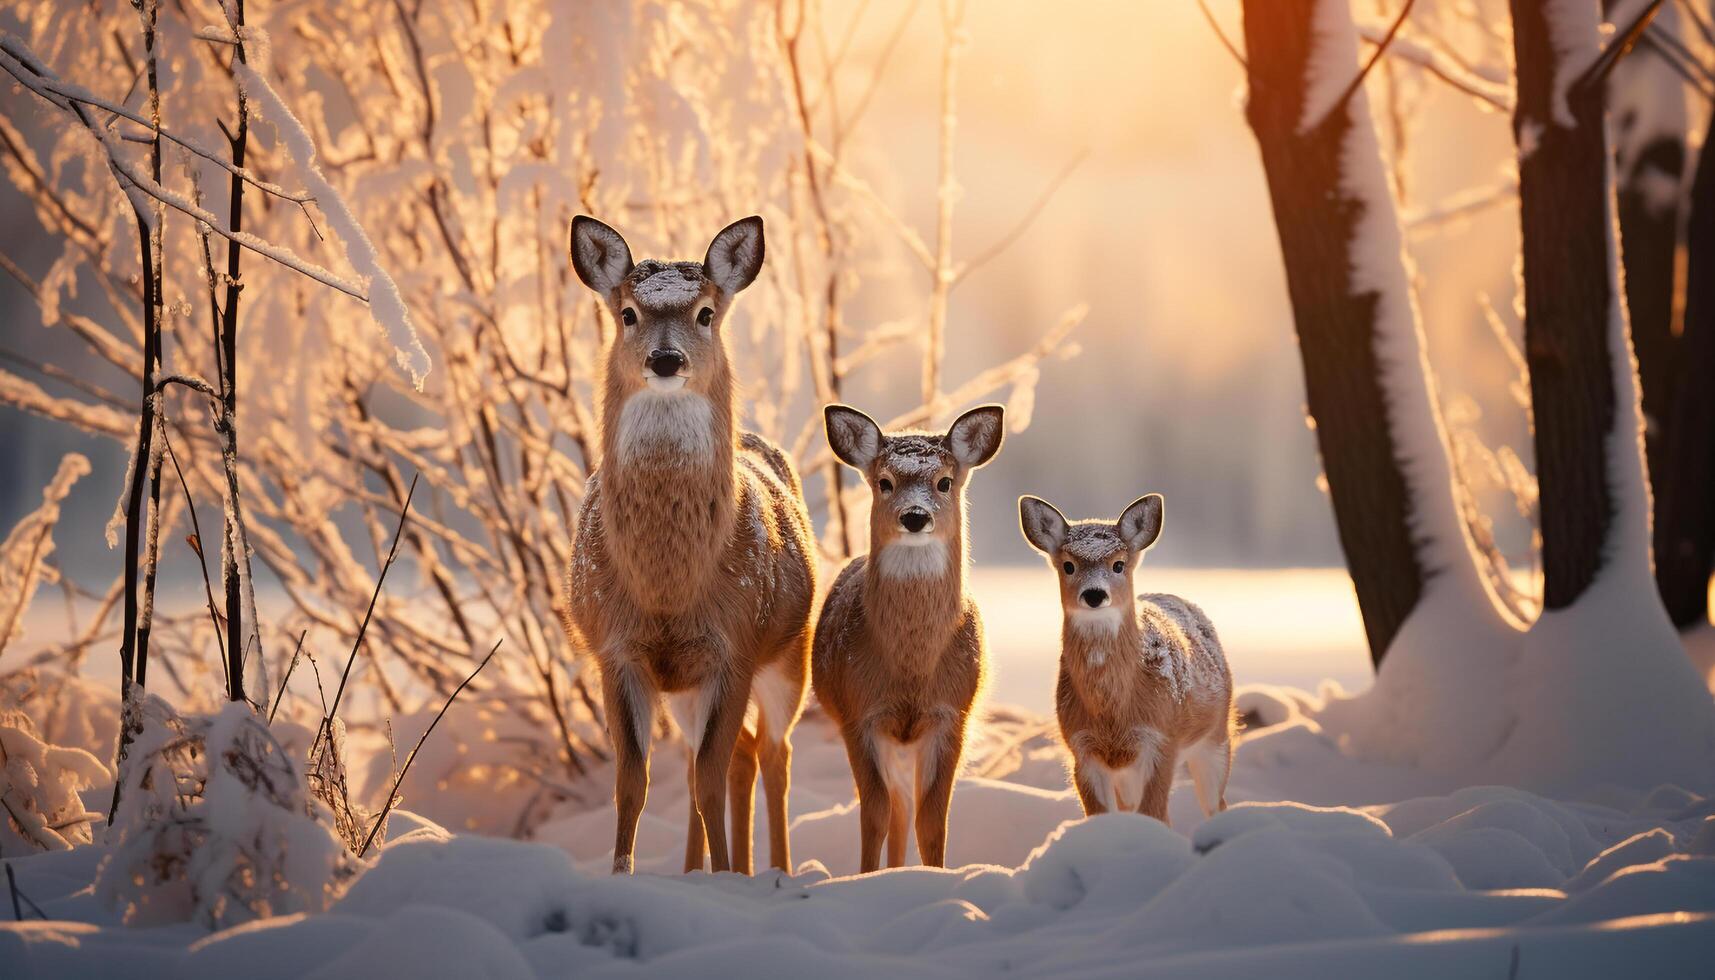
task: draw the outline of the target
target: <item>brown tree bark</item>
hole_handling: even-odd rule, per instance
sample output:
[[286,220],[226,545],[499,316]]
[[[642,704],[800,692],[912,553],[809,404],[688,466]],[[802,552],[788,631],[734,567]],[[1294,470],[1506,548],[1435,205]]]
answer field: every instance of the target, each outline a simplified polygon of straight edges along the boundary
[[1608,159],[1604,127],[1604,98],[1601,84],[1569,84],[1557,90],[1556,77],[1563,69],[1553,44],[1550,0],[1511,0],[1518,98],[1513,125],[1519,149],[1526,357],[1530,376],[1536,467],[1539,484],[1545,610],[1563,609],[1577,600],[1598,573],[1616,506],[1608,480],[1608,441],[1616,419],[1614,365],[1609,346],[1609,317],[1619,298],[1612,295]]
[[1259,144],[1282,252],[1305,377],[1307,397],[1341,543],[1357,595],[1373,662],[1378,666],[1401,625],[1419,601],[1431,570],[1422,566],[1410,532],[1411,501],[1390,426],[1375,345],[1380,295],[1359,289],[1352,277],[1358,226],[1365,204],[1342,185],[1342,149],[1353,118],[1339,107],[1318,124],[1302,130],[1314,36],[1311,32],[1318,0],[1247,0],[1243,3],[1249,95],[1245,113]]
[[1709,621],[1708,588],[1715,561],[1715,388],[1708,379],[1715,374],[1715,156],[1706,143],[1697,163],[1690,198],[1687,238],[1687,268],[1683,335],[1677,359],[1688,382],[1678,386],[1669,420],[1666,459],[1655,481],[1656,491],[1654,536],[1657,585],[1672,621],[1683,630]]

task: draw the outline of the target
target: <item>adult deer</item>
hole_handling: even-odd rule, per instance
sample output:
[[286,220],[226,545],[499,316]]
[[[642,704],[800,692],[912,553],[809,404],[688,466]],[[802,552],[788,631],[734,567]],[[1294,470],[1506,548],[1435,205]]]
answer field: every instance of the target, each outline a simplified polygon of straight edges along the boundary
[[[797,475],[780,449],[737,426],[732,370],[721,327],[737,295],[756,278],[764,258],[763,222],[756,216],[737,221],[715,236],[702,262],[633,261],[623,236],[598,220],[579,215],[571,226],[570,258],[579,278],[602,298],[619,327],[606,353],[600,467],[589,480],[567,583],[568,630],[597,660],[616,763],[614,872],[632,872],[637,824],[646,799],[653,712],[664,694],[688,746],[689,809],[685,870],[701,869],[706,845],[713,870],[750,872],[753,790],[760,760],[769,818],[770,864],[791,870],[787,823],[791,730],[801,712],[808,666],[810,612],[815,591],[812,532]],[[730,853],[723,818],[730,785],[733,825]],[[747,703],[757,706],[754,728],[746,730]]]

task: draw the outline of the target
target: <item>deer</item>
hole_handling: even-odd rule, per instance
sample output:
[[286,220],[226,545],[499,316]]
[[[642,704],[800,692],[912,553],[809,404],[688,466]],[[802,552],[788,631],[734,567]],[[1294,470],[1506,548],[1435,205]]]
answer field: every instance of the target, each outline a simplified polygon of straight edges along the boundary
[[826,436],[837,459],[861,473],[871,492],[869,551],[845,564],[824,599],[812,645],[812,679],[815,695],[842,735],[859,798],[861,871],[878,870],[884,840],[889,868],[903,866],[914,814],[919,857],[925,865],[945,866],[950,798],[962,756],[969,716],[983,686],[986,656],[979,608],[966,589],[966,486],[973,473],[996,456],[1004,437],[1004,409],[986,404],[961,414],[945,433],[901,432],[886,434],[871,417],[852,407],[835,404],[824,408]]
[[1151,493],[1129,504],[1116,522],[1089,520],[1070,522],[1049,502],[1027,494],[1019,499],[1020,524],[1025,541],[1047,558],[1058,579],[1063,619],[1056,697],[1057,720],[1072,762],[1072,779],[1086,814],[1133,810],[1166,823],[1168,799],[1179,758],[1183,758],[1192,777],[1199,805],[1206,816],[1225,809],[1235,727],[1231,673],[1213,625],[1200,608],[1183,598],[1165,594],[1133,595],[1133,576],[1144,552],[1156,543],[1163,527],[1164,497]]
[[[615,874],[632,874],[638,821],[648,792],[651,739],[657,706],[664,698],[686,743],[689,802],[685,871],[703,869],[705,850],[712,870],[750,873],[755,785],[760,766],[767,806],[770,865],[791,871],[787,818],[792,730],[802,712],[808,669],[811,608],[815,594],[814,540],[799,478],[782,450],[738,425],[733,371],[722,328],[736,298],[760,273],[765,253],[763,221],[755,215],[732,223],[713,238],[702,261],[634,261],[624,237],[603,222],[580,214],[570,229],[570,260],[580,280],[601,298],[617,327],[605,353],[600,406],[600,462],[589,477],[565,585],[566,626],[574,648],[589,650],[600,669],[602,699],[615,758]],[[732,846],[728,849],[723,811],[731,794]]]

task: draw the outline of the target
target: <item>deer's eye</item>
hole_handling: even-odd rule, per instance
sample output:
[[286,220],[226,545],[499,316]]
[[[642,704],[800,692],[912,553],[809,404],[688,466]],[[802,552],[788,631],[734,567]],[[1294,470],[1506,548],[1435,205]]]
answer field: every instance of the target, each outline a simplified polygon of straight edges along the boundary
[[885,477],[878,480],[878,487],[882,493],[891,493],[894,488],[893,483]]
[[1112,569],[1115,574],[1123,573],[1125,566],[1125,562],[1123,561],[1117,561],[1113,564]]
[[622,322],[626,326],[634,326],[637,322],[637,316],[633,308],[627,307],[622,310],[621,315]]
[[942,477],[937,484],[938,491],[942,493],[948,493],[952,487],[952,480],[948,477]]
[[1065,574],[1070,575],[1075,572],[1075,565],[1070,561],[1066,561],[1062,564],[1062,568]]
[[699,311],[697,318],[697,322],[700,326],[707,327],[711,325],[714,311],[711,308],[705,307]]

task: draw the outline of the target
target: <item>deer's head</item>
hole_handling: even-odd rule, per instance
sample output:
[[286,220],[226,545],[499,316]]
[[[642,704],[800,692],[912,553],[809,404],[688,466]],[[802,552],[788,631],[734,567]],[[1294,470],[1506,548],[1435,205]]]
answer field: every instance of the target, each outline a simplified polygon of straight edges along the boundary
[[582,282],[604,299],[618,329],[607,355],[608,382],[623,401],[642,391],[662,396],[699,394],[708,399],[729,382],[729,364],[720,328],[738,293],[752,283],[762,267],[765,249],[762,218],[754,216],[733,223],[714,237],[702,262],[647,260],[634,264],[628,244],[618,232],[598,220],[580,215],[573,220],[570,237],[571,263]]
[[965,518],[965,487],[973,471],[987,463],[999,451],[1004,435],[1004,409],[997,405],[980,406],[961,415],[945,433],[884,433],[874,420],[861,411],[842,405],[830,405],[824,410],[828,441],[837,457],[863,474],[872,494],[870,559],[882,573],[908,577],[938,575],[946,570],[948,560],[961,557],[952,546],[962,534]]
[[1092,521],[1070,522],[1048,501],[1027,494],[1019,499],[1021,528],[1025,539],[1048,559],[1058,578],[1065,621],[1081,629],[1116,630],[1120,623],[1133,615],[1133,574],[1143,552],[1155,543],[1162,529],[1164,500],[1160,494],[1148,494],[1129,505],[1116,522]]

